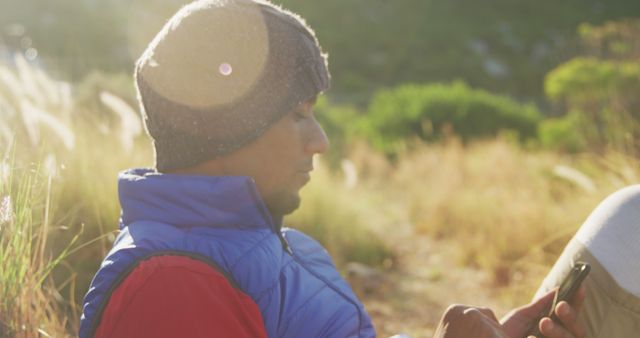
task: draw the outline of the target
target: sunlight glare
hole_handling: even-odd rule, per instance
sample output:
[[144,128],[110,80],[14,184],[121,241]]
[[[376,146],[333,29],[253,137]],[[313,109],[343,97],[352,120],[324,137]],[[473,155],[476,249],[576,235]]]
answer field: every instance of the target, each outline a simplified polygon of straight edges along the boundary
[[[138,75],[157,93],[174,102],[200,109],[229,105],[242,98],[255,88],[255,84],[262,78],[269,54],[269,33],[264,17],[258,7],[251,8],[243,15],[234,15],[221,11],[210,11],[198,12],[179,24],[170,20],[161,32],[172,34],[160,35],[151,42],[141,57],[141,69]],[[145,23],[137,20],[131,20],[130,41],[140,41],[138,35]],[[243,27],[252,27],[252,34],[242,35]],[[208,27],[210,22],[217,22],[211,29],[196,29],[193,27]],[[172,73],[167,70],[177,68],[182,71]],[[207,43],[210,41],[224,41],[220,44]],[[178,13],[177,18],[188,13]],[[188,6],[182,10],[188,10]]]
[[221,74],[224,76],[229,76],[232,72],[233,71],[232,66],[228,63],[225,62],[225,63],[220,64],[219,69],[220,74]]

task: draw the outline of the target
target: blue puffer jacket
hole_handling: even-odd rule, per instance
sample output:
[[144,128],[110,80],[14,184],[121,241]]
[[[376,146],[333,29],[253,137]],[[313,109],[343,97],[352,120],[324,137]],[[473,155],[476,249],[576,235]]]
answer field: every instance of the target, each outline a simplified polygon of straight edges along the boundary
[[99,324],[101,314],[113,290],[142,259],[165,252],[189,255],[211,261],[225,272],[228,278],[255,301],[259,308],[269,337],[373,337],[375,333],[370,318],[348,285],[339,275],[325,249],[314,240],[296,230],[288,229],[277,230],[251,179],[246,177],[212,177],[157,174],[147,169],[134,169],[120,174],[119,191],[122,208],[121,231],[114,245],[98,271],[85,298],[81,320],[80,338],[91,337]]

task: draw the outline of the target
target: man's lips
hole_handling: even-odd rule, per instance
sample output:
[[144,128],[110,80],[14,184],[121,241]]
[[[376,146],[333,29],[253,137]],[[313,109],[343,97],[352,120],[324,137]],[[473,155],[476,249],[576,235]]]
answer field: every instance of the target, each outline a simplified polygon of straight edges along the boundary
[[302,165],[298,171],[298,172],[307,174],[313,171],[314,169],[314,168],[313,164],[305,164],[303,167]]
[[303,185],[307,183],[310,179],[310,172],[313,171],[313,167],[307,167],[302,169],[297,173],[302,177]]

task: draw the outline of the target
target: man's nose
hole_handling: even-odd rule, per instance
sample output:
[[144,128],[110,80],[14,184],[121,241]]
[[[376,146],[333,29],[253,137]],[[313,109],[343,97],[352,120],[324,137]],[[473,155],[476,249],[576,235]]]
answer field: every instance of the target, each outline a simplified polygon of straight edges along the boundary
[[310,128],[306,144],[305,145],[305,152],[310,155],[318,154],[323,153],[327,151],[329,146],[329,141],[327,136],[321,125],[314,119],[311,128]]

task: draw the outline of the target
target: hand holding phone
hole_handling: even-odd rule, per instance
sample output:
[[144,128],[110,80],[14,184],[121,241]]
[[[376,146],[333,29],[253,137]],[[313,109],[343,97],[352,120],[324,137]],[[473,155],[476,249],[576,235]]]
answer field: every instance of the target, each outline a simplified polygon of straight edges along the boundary
[[570,302],[575,295],[581,284],[588,274],[590,270],[590,266],[588,263],[576,262],[571,271],[563,281],[556,292],[552,305],[549,310],[541,314],[532,324],[532,328],[527,336],[531,335],[540,338],[544,337],[540,332],[538,322],[544,317],[550,317],[554,322],[562,324],[556,315],[554,310],[559,302],[564,301]]

